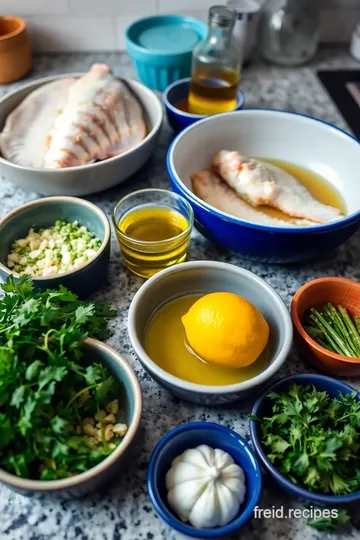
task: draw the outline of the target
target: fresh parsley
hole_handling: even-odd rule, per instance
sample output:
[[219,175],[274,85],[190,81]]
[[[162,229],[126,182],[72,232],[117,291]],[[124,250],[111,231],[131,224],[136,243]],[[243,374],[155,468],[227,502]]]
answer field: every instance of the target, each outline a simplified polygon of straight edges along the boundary
[[261,423],[262,443],[267,451],[267,457],[281,473],[295,483],[309,490],[323,493],[340,494],[350,493],[360,489],[360,403],[354,394],[341,395],[336,399],[332,398],[325,392],[318,391],[315,387],[293,384],[287,392],[267,394],[272,402],[272,415],[261,419],[253,418]]
[[119,439],[110,443],[109,437],[104,437],[105,425],[96,431],[102,434],[100,439],[84,434],[84,422],[94,418],[112,400],[118,398],[121,391],[117,382],[106,367],[99,363],[89,363],[83,353],[82,344],[85,337],[90,336],[105,339],[108,335],[107,319],[116,314],[109,305],[81,302],[76,295],[61,286],[57,290],[35,291],[31,279],[22,276],[16,283],[11,276],[2,287],[5,294],[0,301],[0,467],[13,474],[24,477],[46,480],[64,478],[86,470],[100,462],[119,444]]

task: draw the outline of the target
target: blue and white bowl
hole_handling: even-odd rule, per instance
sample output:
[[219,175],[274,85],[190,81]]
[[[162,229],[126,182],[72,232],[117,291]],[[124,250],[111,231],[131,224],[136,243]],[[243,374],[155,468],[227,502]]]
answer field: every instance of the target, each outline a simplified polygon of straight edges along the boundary
[[[221,538],[234,532],[244,526],[247,521],[253,517],[253,510],[260,502],[262,491],[262,475],[259,463],[252,449],[242,437],[227,427],[212,422],[195,422],[182,425],[172,430],[163,437],[157,445],[150,459],[147,480],[148,493],[156,511],[165,523],[180,533],[193,538],[207,539]],[[190,525],[181,521],[170,509],[167,503],[165,480],[166,474],[171,467],[172,461],[186,450],[190,448],[194,448],[203,444],[220,449],[231,455],[235,462],[244,470],[246,486],[246,497],[237,517],[225,526],[211,529],[196,529]]]
[[[298,114],[273,110],[243,110],[209,117],[189,127],[177,136],[168,150],[167,165],[173,190],[187,199],[192,205],[195,215],[195,225],[202,234],[221,247],[241,254],[250,258],[273,263],[284,263],[302,261],[327,253],[345,242],[360,227],[360,193],[356,173],[360,159],[360,145],[356,139],[337,128],[319,120]],[[192,190],[190,176],[208,167],[213,155],[221,149],[238,150],[244,155],[284,160],[309,169],[321,175],[342,194],[349,214],[336,222],[308,227],[276,227],[252,223],[215,209],[195,195]]]
[[[178,133],[189,126],[207,117],[207,115],[194,114],[181,110],[177,106],[180,102],[187,101],[188,99],[191,78],[189,77],[174,82],[166,88],[163,94],[163,99],[168,121],[173,130]],[[245,100],[243,92],[238,89],[237,96],[237,100],[235,110],[237,111],[243,108]]]

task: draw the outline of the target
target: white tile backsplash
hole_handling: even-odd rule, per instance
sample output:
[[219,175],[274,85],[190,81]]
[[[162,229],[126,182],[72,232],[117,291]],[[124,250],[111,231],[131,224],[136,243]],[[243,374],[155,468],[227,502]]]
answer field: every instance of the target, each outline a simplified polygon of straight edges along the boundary
[[0,14],[22,15],[45,14],[68,14],[68,0],[0,0]]
[[[125,46],[124,37],[124,32],[129,23],[139,17],[159,13],[176,13],[189,15],[206,20],[209,7],[216,4],[216,0],[0,0],[0,13],[14,14],[24,16],[28,22],[34,50],[47,52],[66,51],[90,51],[123,50]],[[360,21],[360,0],[312,0],[317,1],[322,11],[321,30],[323,40],[341,42],[348,41],[353,30]]]
[[116,49],[116,23],[113,17],[107,16],[88,17],[62,16],[53,17],[49,16],[26,17],[34,50],[45,52],[72,51],[107,51]]
[[80,15],[86,14],[97,15],[121,15],[138,14],[142,15],[147,13],[151,14],[156,12],[157,6],[157,0],[68,0],[69,4],[69,13]]

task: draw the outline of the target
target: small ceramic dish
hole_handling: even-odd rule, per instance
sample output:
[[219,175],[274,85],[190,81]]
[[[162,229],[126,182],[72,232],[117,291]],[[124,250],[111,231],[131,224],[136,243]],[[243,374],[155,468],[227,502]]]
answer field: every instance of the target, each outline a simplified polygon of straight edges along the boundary
[[104,212],[94,204],[79,198],[59,196],[39,199],[20,206],[5,216],[0,222],[0,278],[5,281],[10,274],[17,279],[21,276],[7,267],[7,257],[14,241],[27,235],[30,228],[46,228],[54,225],[56,220],[62,220],[68,222],[78,221],[103,242],[94,257],[78,269],[52,277],[33,277],[33,281],[36,288],[44,290],[50,288],[57,288],[60,284],[76,293],[81,297],[85,297],[102,285],[106,278],[110,255],[110,238],[111,232],[109,222]]
[[[227,427],[212,422],[195,422],[182,425],[172,430],[163,437],[157,445],[150,459],[147,480],[148,493],[156,511],[167,524],[178,532],[190,537],[203,539],[212,538],[220,538],[239,530],[246,522],[252,518],[254,508],[258,505],[262,494],[262,475],[259,463],[252,449],[242,437]],[[194,448],[202,444],[221,449],[231,455],[235,462],[244,470],[246,486],[246,498],[240,509],[239,514],[235,519],[225,526],[212,529],[197,529],[179,519],[168,507],[165,480],[166,474],[171,467],[172,461],[186,450],[190,448]]]
[[360,283],[344,278],[336,278],[331,277],[317,279],[309,282],[303,286],[298,290],[293,298],[291,305],[291,312],[294,328],[294,336],[295,342],[302,357],[320,370],[339,376],[346,376],[348,377],[360,375],[360,358],[353,358],[340,355],[329,350],[323,347],[317,343],[307,334],[302,325],[303,318],[310,308],[314,307],[319,310],[328,302],[332,303],[336,308],[339,304],[346,308],[351,316],[360,315]]
[[[275,290],[262,279],[247,270],[225,263],[206,261],[195,261],[180,264],[163,270],[144,283],[135,295],[130,306],[128,318],[128,330],[131,343],[144,369],[163,387],[178,397],[190,401],[210,405],[224,404],[253,396],[258,390],[259,386],[266,383],[280,368],[287,358],[292,342],[292,327],[290,315],[284,303]],[[270,336],[268,346],[268,362],[262,372],[250,379],[236,384],[212,386],[193,383],[179,378],[159,367],[147,353],[144,346],[146,329],[150,319],[160,306],[175,298],[186,295],[216,292],[220,291],[236,293],[244,297],[254,304],[264,316],[270,328]]]
[[[187,103],[188,99],[190,84],[190,77],[176,81],[168,86],[163,93],[163,99],[166,111],[168,121],[174,131],[178,133],[187,127],[196,122],[207,117],[206,115],[193,114],[184,110],[178,108],[178,105],[182,103]],[[242,110],[245,101],[243,92],[240,89],[237,93],[237,102],[234,111]]]
[[[317,492],[312,492],[292,482],[280,473],[267,457],[266,451],[261,442],[261,428],[258,422],[250,419],[250,432],[253,445],[265,469],[280,486],[283,490],[291,496],[317,506],[327,506],[334,507],[354,503],[360,504],[360,491],[344,495],[334,495],[324,494]],[[271,416],[271,411],[272,403],[267,396],[270,392],[285,392],[292,384],[305,385],[303,386],[312,385],[319,391],[326,391],[332,398],[338,398],[340,394],[349,394],[357,391],[350,386],[327,376],[311,374],[291,376],[284,378],[267,388],[255,403],[252,410],[252,414],[260,418]],[[360,400],[360,394],[358,394],[356,399]]]
[[137,20],[129,25],[125,32],[127,53],[133,62],[141,81],[150,88],[162,91],[172,82],[190,75],[191,69],[192,50],[197,43],[206,37],[208,30],[208,24],[189,16],[173,15],[156,15]]
[[[141,277],[148,278],[168,266],[185,261],[193,224],[193,211],[191,205],[182,197],[168,190],[150,188],[133,192],[120,199],[116,205],[112,214],[113,224],[125,264],[132,272]],[[144,240],[132,237],[122,230],[121,223],[123,219],[132,212],[145,209],[149,208],[164,209],[179,214],[183,216],[186,228],[175,236],[159,240]]]
[[22,78],[30,71],[32,66],[31,53],[27,29],[25,22],[22,18],[13,16],[0,16],[0,84],[10,83]]
[[31,496],[35,494],[42,495],[46,493],[61,493],[71,496],[78,497],[96,489],[100,485],[113,480],[120,468],[124,466],[130,450],[134,444],[141,420],[142,410],[142,397],[140,385],[132,369],[120,353],[108,345],[91,338],[87,338],[84,343],[87,361],[100,362],[107,366],[115,378],[119,380],[122,385],[123,392],[119,398],[120,406],[125,416],[124,421],[127,425],[128,429],[122,441],[112,453],[96,466],[84,472],[65,479],[45,481],[22,478],[11,474],[0,469],[0,481],[10,488],[26,496]]

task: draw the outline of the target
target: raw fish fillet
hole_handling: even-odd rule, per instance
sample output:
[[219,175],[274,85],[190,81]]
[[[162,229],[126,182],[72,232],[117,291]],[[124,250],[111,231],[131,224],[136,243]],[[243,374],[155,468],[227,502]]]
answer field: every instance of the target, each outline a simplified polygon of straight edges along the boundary
[[33,92],[9,115],[3,132],[0,136],[0,151],[6,159],[23,166],[55,169],[82,165],[123,153],[141,142],[146,135],[146,126],[141,105],[126,83],[115,78],[107,65],[95,64],[87,74],[77,79],[66,79],[50,83]]
[[229,187],[220,177],[217,173],[210,169],[207,169],[199,173],[193,174],[191,177],[193,190],[196,195],[208,204],[221,211],[247,221],[265,225],[283,227],[306,226],[313,225],[313,223],[302,219],[296,219],[292,222],[288,222],[268,215],[250,206],[239,197],[234,190]]
[[22,166],[40,168],[44,166],[44,158],[49,146],[51,132],[56,118],[66,105],[70,86],[74,84],[75,79],[67,78],[48,83],[35,90],[24,99],[21,103],[7,118],[4,129],[0,136],[0,154],[9,161]]
[[222,150],[215,155],[212,162],[214,168],[227,183],[231,187],[245,200],[254,206],[267,205],[280,210],[289,216],[306,219],[316,223],[325,223],[339,219],[342,215],[338,209],[323,204],[316,200],[304,186],[284,170],[268,163],[264,164],[254,159],[249,159],[236,152]]

